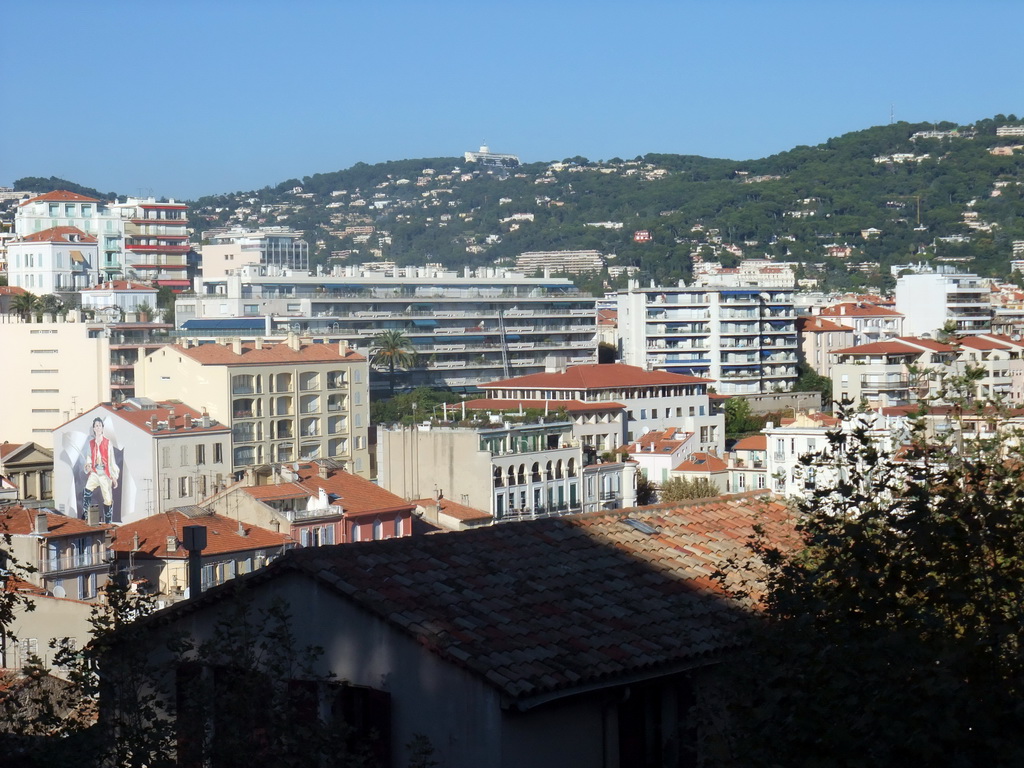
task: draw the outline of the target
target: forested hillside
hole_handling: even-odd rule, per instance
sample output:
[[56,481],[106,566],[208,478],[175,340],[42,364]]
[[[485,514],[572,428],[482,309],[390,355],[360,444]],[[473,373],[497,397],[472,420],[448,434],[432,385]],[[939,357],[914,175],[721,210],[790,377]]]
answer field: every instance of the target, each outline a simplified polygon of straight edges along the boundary
[[[383,258],[406,264],[441,262],[451,266],[509,264],[519,253],[532,250],[599,249],[613,266],[636,266],[644,278],[671,280],[689,277],[694,254],[732,264],[742,257],[768,257],[801,262],[800,277],[818,278],[827,288],[890,284],[889,265],[937,258],[986,275],[1008,276],[1012,239],[1024,239],[1024,137],[996,137],[997,126],[1017,124],[1017,117],[1000,115],[971,125],[895,123],[848,134],[813,147],[803,146],[762,159],[739,161],[661,154],[596,162],[581,157],[509,168],[482,166],[454,157],[394,161],[284,181],[273,188],[199,199],[190,214],[198,239],[203,231],[229,225],[288,225],[305,231],[320,264],[343,264]],[[651,239],[638,243],[633,235],[644,229]]]

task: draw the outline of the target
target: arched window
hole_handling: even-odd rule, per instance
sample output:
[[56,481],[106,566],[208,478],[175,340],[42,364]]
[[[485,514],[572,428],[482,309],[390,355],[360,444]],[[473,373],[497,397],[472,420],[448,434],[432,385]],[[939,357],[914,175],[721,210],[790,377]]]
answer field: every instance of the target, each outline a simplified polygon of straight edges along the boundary
[[493,471],[493,477],[494,487],[503,487],[503,475],[502,471],[500,467],[495,467]]
[[533,462],[531,470],[531,480],[534,482],[541,482],[540,466],[539,462]]
[[553,471],[553,465],[550,460],[546,463],[545,474],[545,479],[550,480],[554,478]]
[[561,459],[556,462],[555,467],[555,479],[562,479],[563,475],[563,462]]
[[567,465],[567,473],[568,477],[576,477],[576,463],[574,458],[569,458]]
[[518,484],[526,484],[526,469],[525,464],[520,464],[518,468]]

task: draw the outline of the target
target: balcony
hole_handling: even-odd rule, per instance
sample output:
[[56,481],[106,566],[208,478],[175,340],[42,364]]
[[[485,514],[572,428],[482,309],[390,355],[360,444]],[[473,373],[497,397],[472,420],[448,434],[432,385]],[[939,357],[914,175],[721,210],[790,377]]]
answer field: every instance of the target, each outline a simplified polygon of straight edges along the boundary
[[38,561],[38,571],[43,574],[49,574],[94,568],[105,564],[102,558],[90,550],[75,554],[57,557],[48,557]]

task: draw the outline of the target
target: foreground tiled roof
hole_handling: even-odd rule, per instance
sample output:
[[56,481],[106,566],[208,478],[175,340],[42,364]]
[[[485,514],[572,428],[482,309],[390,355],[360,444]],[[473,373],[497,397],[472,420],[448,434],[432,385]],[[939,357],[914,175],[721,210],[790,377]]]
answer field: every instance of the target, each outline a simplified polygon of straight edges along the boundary
[[660,371],[649,371],[639,367],[616,363],[614,364],[587,364],[574,366],[561,373],[539,373],[479,385],[483,389],[505,388],[504,389],[541,387],[551,389],[601,389],[613,387],[637,387],[659,385],[678,385],[708,382],[712,380],[681,374],[676,374]]
[[[203,557],[266,548],[276,548],[292,542],[291,537],[219,515],[187,515],[180,511],[170,510],[117,528],[111,547],[115,552],[126,553],[133,551],[135,534],[139,535],[139,547],[135,552],[136,556],[163,559],[187,559],[189,553],[180,544],[184,526],[201,526],[207,528],[207,547],[203,551]],[[179,543],[174,552],[168,551],[167,544],[169,536]]]
[[[614,681],[624,676],[709,663],[716,653],[735,646],[752,605],[727,596],[711,576],[733,558],[752,565],[747,545],[755,524],[762,524],[772,539],[781,542],[793,539],[792,517],[784,505],[748,496],[744,497],[508,524],[462,532],[292,551],[274,566],[303,571],[416,639],[437,654],[472,671],[515,700]],[[740,578],[734,566],[730,578]]]

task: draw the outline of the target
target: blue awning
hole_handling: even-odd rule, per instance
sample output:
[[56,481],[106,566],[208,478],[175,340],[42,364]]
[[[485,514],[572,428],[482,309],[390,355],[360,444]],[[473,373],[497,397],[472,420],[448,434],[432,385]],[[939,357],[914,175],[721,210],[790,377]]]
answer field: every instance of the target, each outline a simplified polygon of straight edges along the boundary
[[433,319],[413,319],[412,321],[414,326],[424,328],[432,328],[437,326],[437,321]]
[[190,319],[185,321],[182,326],[185,330],[265,330],[265,322],[264,318],[229,318],[225,319]]

